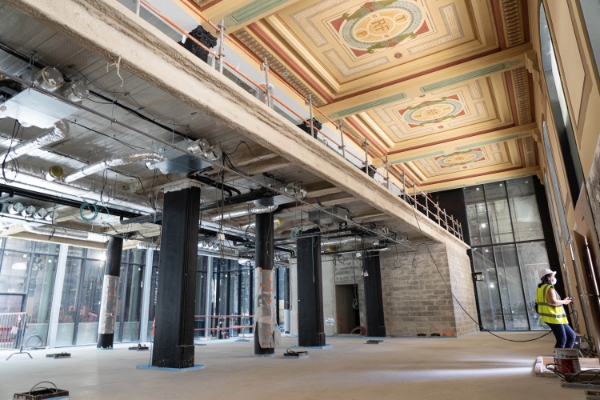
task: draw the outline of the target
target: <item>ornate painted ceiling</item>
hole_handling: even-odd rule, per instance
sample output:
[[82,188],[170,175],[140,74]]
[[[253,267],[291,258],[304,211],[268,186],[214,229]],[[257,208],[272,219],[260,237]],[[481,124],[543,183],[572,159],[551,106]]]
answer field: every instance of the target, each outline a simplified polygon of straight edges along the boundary
[[304,97],[311,94],[315,105],[330,118],[343,121],[353,140],[360,144],[367,140],[374,164],[382,166],[386,157],[395,170],[405,169],[427,191],[439,190],[538,173],[530,77],[527,69],[530,51],[526,5],[524,0],[242,0],[194,0],[198,9],[213,21],[224,20],[230,34],[260,59],[267,58],[272,71]]

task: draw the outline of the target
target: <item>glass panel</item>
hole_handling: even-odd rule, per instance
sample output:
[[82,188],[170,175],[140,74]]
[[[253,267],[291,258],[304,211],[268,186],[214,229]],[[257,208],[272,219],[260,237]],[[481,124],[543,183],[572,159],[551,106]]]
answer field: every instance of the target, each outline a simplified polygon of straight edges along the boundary
[[140,265],[128,265],[127,282],[123,326],[123,342],[129,342],[138,341],[140,336],[140,318],[142,294],[143,267]]
[[285,303],[285,278],[286,268],[279,268],[278,288],[278,292],[277,301],[279,312],[279,319],[278,324],[284,327]]
[[100,310],[104,269],[104,261],[86,260],[85,273],[82,287],[79,312],[79,318],[77,328],[77,334],[76,345],[97,343],[98,331],[98,317]]
[[[127,269],[127,263],[123,261],[120,267],[119,277],[117,285],[117,298],[115,318],[114,337],[114,342],[121,342],[121,326],[123,310],[122,311],[123,301],[123,281],[128,278],[126,277]],[[128,253],[129,251],[125,252]]]
[[[239,297],[238,299],[239,291],[239,271],[237,272],[231,272],[230,281],[229,298],[229,302],[230,306],[229,309],[230,315],[239,315]],[[230,319],[230,325],[239,325],[240,320],[239,317],[234,319]],[[233,261],[232,266],[237,266],[237,262]],[[233,334],[238,334],[237,329]]]
[[95,249],[88,249],[87,256],[88,259],[93,259],[102,260],[102,261],[106,260],[106,252],[105,250]]
[[56,255],[58,255],[60,247],[60,245],[52,243],[39,242],[35,242],[35,252],[38,253],[46,253]]
[[5,248],[7,249],[24,251],[27,252],[31,252],[32,250],[33,244],[34,242],[26,240],[10,238],[6,238],[6,244]]
[[517,250],[521,267],[521,274],[523,278],[523,282],[525,294],[527,301],[527,309],[529,316],[531,325],[531,329],[547,329],[547,326],[539,320],[539,316],[535,311],[534,303],[535,305],[537,287],[540,282],[539,277],[539,271],[548,268],[550,268],[548,258],[545,242],[541,241],[535,242],[517,244]]
[[506,183],[510,204],[512,219],[516,241],[526,241],[540,239],[544,239],[544,234],[537,203],[533,181],[533,177],[510,180]]
[[76,308],[82,263],[82,259],[75,259],[67,258],[65,277],[61,300],[61,305],[59,313],[59,320],[56,344],[58,346],[69,346],[73,345],[74,326],[74,322],[76,318]]
[[0,313],[16,313],[21,312],[22,308],[23,298],[25,296],[19,295],[0,295]]
[[501,303],[498,288],[498,284],[492,250],[491,246],[490,247],[476,248],[472,250],[474,267],[474,272],[482,272],[484,279],[483,281],[476,281],[477,292],[480,310],[481,322],[486,329],[495,330],[504,330],[504,324]]
[[[216,315],[228,315],[227,293],[228,295],[228,272],[221,272],[219,278],[219,309]],[[226,265],[221,267],[226,269]]]
[[0,269],[0,292],[13,293],[26,293],[26,283],[31,255],[12,251],[5,251]]
[[484,185],[485,195],[487,202],[487,206],[489,217],[489,222],[491,227],[493,242],[498,243],[513,242],[514,240],[509,208],[504,183],[492,183]]
[[491,244],[491,238],[488,223],[487,213],[482,186],[477,186],[475,187],[465,188],[466,209],[472,246],[477,246]]
[[[148,328],[148,338],[152,338],[152,328],[155,316],[157,298],[158,278],[158,266],[153,264],[152,270],[151,284],[150,293],[150,301],[148,321],[149,321]],[[157,252],[154,252],[153,257],[153,262],[154,264],[154,260],[158,260],[158,256]],[[158,264],[158,261],[155,262]]]
[[50,314],[56,271],[57,257],[50,255],[43,255],[37,254],[34,258],[29,281],[29,287],[26,306],[27,315],[31,316],[31,320],[29,326],[28,335],[39,335],[42,340],[43,346],[45,346],[47,337]]
[[499,285],[505,322],[505,329],[510,330],[527,330],[529,327],[519,266],[515,245],[510,245],[496,246],[494,247]]
[[68,256],[71,257],[83,257],[84,253],[84,248],[69,246],[68,251]]

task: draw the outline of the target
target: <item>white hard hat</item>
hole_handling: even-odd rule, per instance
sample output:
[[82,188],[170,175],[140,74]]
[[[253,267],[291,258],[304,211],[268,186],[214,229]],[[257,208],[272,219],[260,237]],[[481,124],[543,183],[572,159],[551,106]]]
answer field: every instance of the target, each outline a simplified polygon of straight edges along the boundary
[[551,274],[555,275],[556,273],[557,272],[550,269],[544,269],[540,271],[539,274],[540,279],[549,274]]

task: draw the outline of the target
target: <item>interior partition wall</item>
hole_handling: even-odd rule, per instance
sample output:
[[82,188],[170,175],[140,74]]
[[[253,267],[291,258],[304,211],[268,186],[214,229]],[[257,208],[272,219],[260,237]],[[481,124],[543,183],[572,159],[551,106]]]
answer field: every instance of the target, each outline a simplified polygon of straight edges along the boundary
[[536,291],[539,280],[539,271],[550,267],[545,234],[539,210],[534,181],[535,177],[528,177],[518,179],[475,186],[464,189],[466,209],[472,250],[471,255],[474,274],[480,320],[481,324],[488,330],[541,330],[547,328],[539,319],[534,307]]

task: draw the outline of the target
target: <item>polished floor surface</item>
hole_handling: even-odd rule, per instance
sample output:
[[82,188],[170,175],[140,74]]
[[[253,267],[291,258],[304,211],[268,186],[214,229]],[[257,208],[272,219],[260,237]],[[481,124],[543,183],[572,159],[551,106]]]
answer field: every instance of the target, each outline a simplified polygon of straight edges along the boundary
[[[310,350],[310,359],[290,360],[281,358],[286,347],[296,345],[297,338],[283,338],[283,346],[277,349],[275,358],[253,358],[253,342],[214,341],[196,349],[196,362],[207,365],[204,370],[184,372],[169,372],[135,369],[136,365],[148,362],[149,352],[128,351],[125,344],[111,351],[100,351],[92,347],[32,351],[33,359],[20,355],[4,361],[7,351],[0,351],[0,400],[12,399],[14,393],[26,391],[37,382],[45,380],[52,381],[59,387],[70,391],[72,399],[261,399],[342,399],[346,400],[385,399],[511,399],[584,399],[583,390],[561,388],[557,379],[533,377],[532,367],[537,355],[551,355],[553,340],[550,336],[530,343],[512,343],[497,339],[488,334],[482,333],[458,338],[386,339],[382,345],[365,345],[365,339],[336,337],[326,338],[333,348],[321,350]],[[68,350],[73,356],[69,359],[49,359],[44,354]],[[535,333],[510,333],[503,336],[518,340],[540,336]]]

